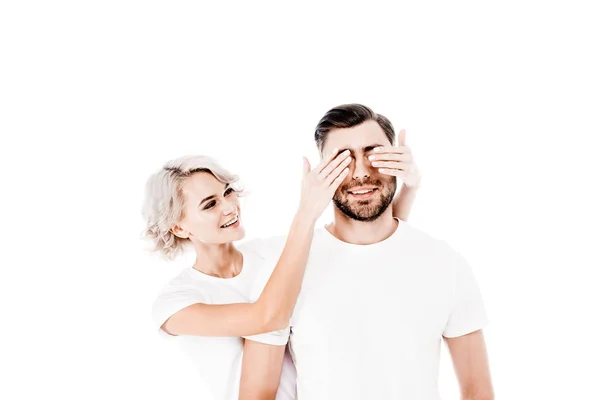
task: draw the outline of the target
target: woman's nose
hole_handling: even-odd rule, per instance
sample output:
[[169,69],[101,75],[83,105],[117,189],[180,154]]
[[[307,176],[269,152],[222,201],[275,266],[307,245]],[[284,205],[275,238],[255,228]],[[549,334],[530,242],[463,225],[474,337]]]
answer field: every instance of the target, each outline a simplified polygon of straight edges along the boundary
[[234,213],[237,209],[237,207],[233,202],[225,201],[222,211],[224,215],[226,215]]

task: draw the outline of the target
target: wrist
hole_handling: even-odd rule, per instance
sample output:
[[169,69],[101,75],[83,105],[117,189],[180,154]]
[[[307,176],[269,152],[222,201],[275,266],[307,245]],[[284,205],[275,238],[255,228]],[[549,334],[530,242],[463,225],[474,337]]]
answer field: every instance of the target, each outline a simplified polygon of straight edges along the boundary
[[308,229],[313,229],[319,216],[314,212],[312,211],[310,205],[308,206],[300,206],[296,213],[294,217],[294,224],[299,225]]
[[[408,175],[405,182],[403,179],[403,187],[409,189],[413,189],[415,190],[420,188],[421,186],[421,173],[419,169],[415,166],[413,166]],[[410,182],[407,185],[406,181]]]
[[420,180],[419,182],[413,183],[410,185],[408,185],[405,183],[402,184],[402,190],[405,191],[416,191],[420,188],[421,184]]
[[411,181],[409,185],[405,182],[403,182],[403,186],[402,184],[403,189],[414,190],[416,190],[420,188],[421,186],[421,180],[420,176],[416,179]]

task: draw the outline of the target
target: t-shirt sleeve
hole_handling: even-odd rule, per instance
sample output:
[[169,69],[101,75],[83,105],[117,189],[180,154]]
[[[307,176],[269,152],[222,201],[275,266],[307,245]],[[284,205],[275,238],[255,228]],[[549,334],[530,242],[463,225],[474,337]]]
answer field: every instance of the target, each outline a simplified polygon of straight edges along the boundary
[[191,305],[198,303],[207,303],[207,295],[196,289],[185,287],[180,287],[168,285],[162,291],[155,300],[152,307],[152,320],[159,333],[163,337],[178,337],[167,333],[160,328],[170,317],[179,311]]
[[[250,293],[250,301],[255,302],[260,296],[277,263],[279,257],[271,256],[266,259],[258,273]],[[289,326],[281,330],[248,336],[243,336],[246,339],[266,344],[273,345],[282,346],[287,344],[290,336],[290,328]]]
[[250,340],[266,344],[278,346],[283,346],[287,345],[289,338],[290,334],[290,330],[289,326],[284,329],[276,331],[254,335],[248,336],[244,336],[244,338]]
[[468,334],[483,328],[487,325],[488,319],[479,286],[471,267],[464,258],[453,251],[452,262],[454,269],[454,282],[452,303],[449,316],[443,334],[444,337],[451,338]]

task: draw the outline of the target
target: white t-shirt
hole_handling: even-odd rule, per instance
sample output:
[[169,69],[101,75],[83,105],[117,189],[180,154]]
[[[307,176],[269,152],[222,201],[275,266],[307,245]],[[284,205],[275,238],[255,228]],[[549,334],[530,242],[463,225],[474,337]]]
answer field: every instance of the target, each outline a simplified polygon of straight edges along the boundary
[[[261,240],[257,239],[238,246],[243,255],[243,266],[241,272],[236,277],[224,279],[204,274],[192,268],[187,268],[165,285],[153,304],[152,311],[152,318],[161,336],[170,340],[178,341],[181,349],[197,369],[199,384],[204,384],[214,398],[206,400],[237,400],[238,398],[243,348],[243,339],[239,337],[207,337],[183,335],[179,336],[169,335],[160,328],[167,319],[178,311],[195,303],[216,304],[229,304],[249,301],[252,287],[256,285],[255,280],[259,271],[265,267],[265,255]],[[293,400],[295,396],[295,379],[291,358],[288,353],[285,361],[286,371],[283,375],[276,400]],[[280,340],[275,332],[261,339],[262,342],[279,345]],[[271,259],[271,252],[267,255]]]
[[[384,241],[370,245],[355,245],[339,241],[325,229],[318,229],[315,233],[301,292],[290,323],[290,346],[297,373],[297,400],[327,400],[402,399],[439,400],[437,382],[441,342],[442,337],[457,337],[481,329],[488,321],[478,286],[470,267],[461,256],[446,244],[398,220],[399,224],[393,235]],[[259,341],[285,343],[286,337],[264,334],[251,338]],[[263,286],[269,276],[268,269],[264,269],[256,282]],[[253,290],[253,296],[260,292],[260,287]],[[274,246],[279,246],[279,239]]]

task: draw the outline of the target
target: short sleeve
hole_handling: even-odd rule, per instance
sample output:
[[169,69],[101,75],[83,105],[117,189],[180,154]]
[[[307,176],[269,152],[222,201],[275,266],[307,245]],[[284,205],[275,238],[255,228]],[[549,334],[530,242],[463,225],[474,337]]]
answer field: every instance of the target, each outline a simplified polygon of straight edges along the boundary
[[290,333],[290,328],[288,327],[281,330],[260,334],[249,336],[244,336],[244,338],[250,340],[266,344],[278,346],[283,346],[287,345],[289,339]]
[[[266,259],[257,275],[250,294],[250,301],[254,302],[259,298],[277,263],[278,257],[271,255]],[[289,326],[284,329],[250,336],[243,336],[246,339],[266,344],[273,345],[282,346],[287,344],[290,336],[290,328]]]
[[167,286],[158,296],[154,302],[152,308],[152,319],[155,326],[158,330],[160,335],[164,337],[177,337],[166,333],[161,329],[162,325],[173,315],[179,311],[191,305],[198,303],[207,303],[207,296],[199,290],[187,287],[179,287]]
[[483,328],[487,325],[488,319],[484,304],[478,283],[470,266],[464,258],[455,252],[452,258],[452,262],[454,269],[454,282],[452,304],[449,316],[443,334],[444,337],[451,338],[465,335]]

